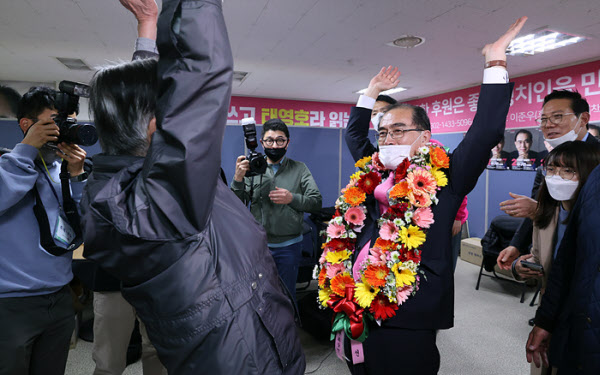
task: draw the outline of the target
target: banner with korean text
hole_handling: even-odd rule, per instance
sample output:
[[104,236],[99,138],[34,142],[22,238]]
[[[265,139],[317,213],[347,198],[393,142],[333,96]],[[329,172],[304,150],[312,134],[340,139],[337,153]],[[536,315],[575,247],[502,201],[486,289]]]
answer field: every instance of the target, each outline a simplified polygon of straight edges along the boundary
[[[515,84],[506,125],[507,129],[531,127],[536,127],[535,119],[540,116],[544,97],[553,91],[565,89],[576,90],[587,99],[590,106],[591,121],[596,121],[600,119],[600,60],[596,61],[511,79]],[[421,106],[426,109],[430,118],[433,133],[440,133],[463,132],[467,131],[475,115],[479,93],[479,86],[415,100],[408,103]]]
[[253,117],[257,124],[263,124],[268,120],[274,118],[279,118],[289,126],[295,126],[341,128],[346,127],[349,118],[350,110],[353,104],[305,101],[276,99],[232,96],[227,121],[227,125],[235,125],[240,124],[240,120],[246,117]]

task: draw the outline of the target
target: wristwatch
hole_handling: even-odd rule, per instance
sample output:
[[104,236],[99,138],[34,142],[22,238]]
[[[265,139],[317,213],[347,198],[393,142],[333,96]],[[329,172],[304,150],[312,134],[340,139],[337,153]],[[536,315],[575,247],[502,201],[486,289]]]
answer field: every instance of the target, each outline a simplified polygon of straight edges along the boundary
[[74,177],[71,177],[70,180],[72,182],[81,182],[87,180],[88,177],[88,173],[84,171],[84,172]]

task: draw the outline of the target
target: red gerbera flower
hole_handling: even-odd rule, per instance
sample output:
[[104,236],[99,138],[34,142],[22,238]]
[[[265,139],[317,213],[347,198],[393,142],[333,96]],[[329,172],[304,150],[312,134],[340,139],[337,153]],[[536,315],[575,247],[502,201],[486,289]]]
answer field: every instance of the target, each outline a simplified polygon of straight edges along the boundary
[[389,214],[392,219],[400,217],[400,218],[404,218],[404,215],[408,207],[407,203],[403,202],[403,203],[393,205],[389,207],[387,212],[385,214]]
[[375,319],[385,320],[394,316],[395,312],[398,308],[397,304],[390,303],[386,296],[379,295],[371,302],[370,310],[373,314]]
[[352,249],[352,245],[347,239],[335,238],[328,242],[326,246],[333,250],[334,251],[341,251],[347,249],[351,251]]
[[406,251],[403,255],[402,253],[404,260],[401,261],[408,261],[410,260],[418,264],[420,263],[421,259],[420,253],[416,252],[413,250],[410,251]]
[[386,170],[385,166],[383,164],[380,160],[377,152],[373,154],[372,159],[372,164],[374,168],[380,171],[382,171]]
[[372,171],[362,175],[358,183],[358,187],[362,189],[366,194],[373,194],[374,190],[381,182],[381,178],[379,174]]
[[410,164],[409,158],[405,158],[397,167],[395,172],[395,176],[394,179],[396,184],[406,177],[407,173],[407,169],[409,168]]

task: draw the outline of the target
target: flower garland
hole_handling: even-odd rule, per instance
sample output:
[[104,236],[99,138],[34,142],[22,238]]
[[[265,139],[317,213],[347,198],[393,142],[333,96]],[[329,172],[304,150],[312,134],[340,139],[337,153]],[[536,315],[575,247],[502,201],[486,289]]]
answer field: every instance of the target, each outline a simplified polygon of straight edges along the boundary
[[353,278],[353,253],[362,249],[356,249],[357,235],[364,227],[367,211],[365,201],[369,195],[373,195],[376,187],[382,183],[382,174],[386,169],[380,161],[377,154],[360,160],[354,165],[360,170],[351,176],[350,181],[336,202],[336,211],[325,232],[327,236],[319,262],[313,273],[313,278],[318,280],[319,302],[323,308],[332,308],[335,314],[332,332],[332,339],[337,331],[344,330],[349,338],[363,342],[368,334],[366,319],[386,320],[394,316],[399,306],[418,291],[420,280],[421,247],[426,239],[426,231],[434,222],[431,206],[438,203],[436,193],[449,182],[443,169],[449,167],[449,158],[445,149],[432,143],[419,148],[417,154],[410,159],[405,159],[395,170],[394,185],[388,192],[389,209],[378,219],[379,236],[363,262],[359,266],[359,280]]

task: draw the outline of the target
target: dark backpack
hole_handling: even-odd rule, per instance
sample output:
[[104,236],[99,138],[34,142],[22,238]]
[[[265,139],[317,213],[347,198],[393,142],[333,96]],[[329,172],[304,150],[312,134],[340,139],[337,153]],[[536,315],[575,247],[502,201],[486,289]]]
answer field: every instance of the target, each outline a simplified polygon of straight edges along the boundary
[[481,240],[483,260],[483,265],[486,271],[491,272],[496,264],[497,258],[500,252],[508,246],[509,246],[513,236],[521,224],[523,220],[522,218],[516,218],[506,215],[501,215],[495,217],[490,224],[489,228]]

